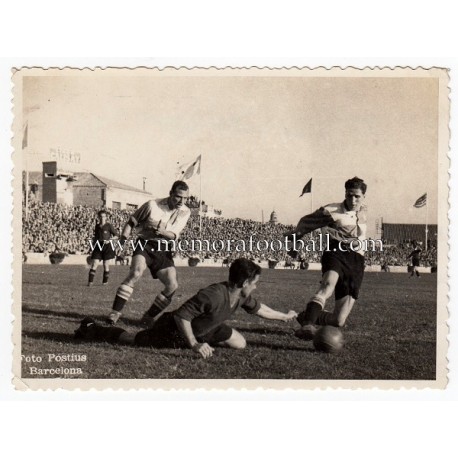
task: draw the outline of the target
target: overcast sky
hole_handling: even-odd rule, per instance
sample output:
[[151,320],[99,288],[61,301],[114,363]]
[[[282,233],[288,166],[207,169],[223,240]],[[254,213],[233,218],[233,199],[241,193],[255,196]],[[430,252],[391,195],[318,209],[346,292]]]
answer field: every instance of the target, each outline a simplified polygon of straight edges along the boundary
[[[294,223],[311,209],[311,194],[298,198],[306,182],[313,177],[313,207],[344,199],[344,180],[357,175],[368,183],[366,202],[369,206],[371,234],[375,219],[382,216],[385,222],[425,223],[425,208],[414,209],[413,202],[428,191],[429,223],[437,223],[437,145],[438,87],[434,78],[353,78],[194,76],[119,76],[88,72],[81,76],[55,76],[25,77],[24,82],[24,122],[28,122],[28,146],[27,153],[29,170],[41,170],[41,161],[50,160],[50,147],[81,154],[81,165],[69,167],[77,171],[88,171],[141,188],[143,176],[147,177],[147,189],[156,197],[166,196],[174,179],[178,163],[188,162],[202,154],[202,199],[223,211],[223,216],[261,219],[262,209],[267,217],[274,208],[281,223]],[[192,193],[198,195],[200,190],[200,176],[189,181]]]

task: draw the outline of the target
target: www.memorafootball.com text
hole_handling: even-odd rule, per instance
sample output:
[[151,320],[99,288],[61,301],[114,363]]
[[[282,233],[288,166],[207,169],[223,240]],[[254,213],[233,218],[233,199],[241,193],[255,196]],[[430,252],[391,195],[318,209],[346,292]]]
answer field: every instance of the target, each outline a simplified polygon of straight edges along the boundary
[[[334,244],[331,246],[329,234],[318,234],[318,241],[297,239],[295,233],[290,240],[287,236],[282,240],[254,240],[252,233],[247,241],[243,240],[201,240],[197,239],[187,240],[165,240],[161,239],[157,240],[151,240],[154,244],[154,248],[148,245],[148,249],[156,251],[174,251],[213,252],[217,253],[222,252],[254,252],[271,251],[276,252],[285,250],[288,251],[293,250],[309,252],[315,252],[334,251],[338,250],[343,251],[378,251],[383,252],[383,241],[379,239],[373,239],[342,241],[337,243],[337,249]],[[129,247],[134,251],[138,249],[145,250],[149,240],[138,239],[125,241],[115,240],[98,241],[88,240],[92,252],[97,248],[101,250],[106,244],[110,244],[113,250],[118,250],[122,251]]]

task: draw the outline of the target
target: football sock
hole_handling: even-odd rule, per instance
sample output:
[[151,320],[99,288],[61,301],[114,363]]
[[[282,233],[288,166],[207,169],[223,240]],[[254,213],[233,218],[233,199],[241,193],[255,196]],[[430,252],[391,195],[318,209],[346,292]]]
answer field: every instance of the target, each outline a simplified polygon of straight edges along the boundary
[[321,311],[318,315],[316,322],[317,325],[325,326],[328,325],[332,326],[336,326],[336,321],[334,316],[333,313],[325,311]]
[[315,324],[319,315],[322,310],[322,305],[314,301],[310,301],[307,305],[306,309],[300,313],[296,319],[302,327],[307,324]]
[[162,293],[158,294],[160,295],[157,295],[153,303],[147,313],[149,317],[155,317],[161,313],[170,305],[173,294],[168,297],[166,296]]
[[132,294],[133,292],[133,288],[127,285],[123,284],[118,288],[113,304],[112,308],[116,311],[121,312],[124,306]]
[[88,282],[91,283],[94,281],[95,273],[96,275],[96,270],[91,268],[89,271],[89,275]]
[[326,302],[326,300],[325,296],[319,293],[317,293],[313,296],[312,296],[309,302],[314,302],[320,304],[323,310]]
[[108,283],[109,276],[110,272],[104,270],[103,275],[103,284]]

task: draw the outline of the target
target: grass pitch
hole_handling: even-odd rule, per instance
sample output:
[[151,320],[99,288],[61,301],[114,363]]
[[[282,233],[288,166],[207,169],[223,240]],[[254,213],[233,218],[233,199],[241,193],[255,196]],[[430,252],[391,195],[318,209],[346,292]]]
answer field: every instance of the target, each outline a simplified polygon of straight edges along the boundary
[[[191,379],[196,378],[237,379],[331,379],[434,380],[436,376],[436,302],[437,278],[435,274],[426,274],[419,278],[409,278],[407,274],[383,273],[366,273],[360,297],[343,330],[346,342],[343,351],[337,355],[325,354],[314,351],[312,343],[298,340],[293,334],[298,325],[295,321],[288,323],[265,320],[239,310],[228,324],[238,329],[247,339],[248,347],[242,351],[217,348],[213,357],[205,361],[188,349],[160,349],[132,347],[102,343],[74,341],[73,333],[82,318],[89,316],[102,322],[109,312],[117,288],[127,273],[128,266],[112,266],[109,286],[101,286],[102,269],[98,269],[94,287],[86,287],[88,271],[84,266],[41,266],[23,265],[22,342],[22,377],[81,378]],[[321,276],[319,272],[284,270],[264,270],[255,296],[276,309],[301,311],[317,287]],[[175,307],[210,283],[227,280],[228,268],[203,268],[178,268],[180,288],[174,299]],[[140,329],[135,325],[160,290],[161,284],[145,272],[126,307],[121,326],[133,331]],[[33,375],[32,368],[81,368],[81,375]],[[86,355],[86,361],[61,362],[49,361],[50,355]],[[29,361],[32,356],[43,358],[39,363]]]

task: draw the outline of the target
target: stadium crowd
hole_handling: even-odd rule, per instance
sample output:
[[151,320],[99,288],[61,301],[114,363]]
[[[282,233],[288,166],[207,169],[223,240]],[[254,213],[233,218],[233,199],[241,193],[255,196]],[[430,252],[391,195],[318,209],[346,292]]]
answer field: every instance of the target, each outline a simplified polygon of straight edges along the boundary
[[[22,241],[24,253],[31,252],[48,253],[59,252],[71,254],[89,254],[91,249],[89,242],[93,238],[97,210],[91,207],[73,206],[35,201],[30,201],[27,220],[23,207],[23,232]],[[190,249],[181,251],[176,255],[183,257],[195,257],[201,260],[212,260],[216,263],[225,260],[229,262],[241,256],[248,257],[258,262],[268,260],[279,262],[289,262],[285,250],[264,250],[265,242],[284,241],[284,233],[294,227],[281,224],[264,223],[237,218],[211,218],[203,217],[201,222],[197,214],[193,214],[181,236],[181,240],[208,240],[210,244],[214,241],[244,240],[248,250],[251,234],[254,248],[251,253],[237,252],[233,243],[231,252],[226,249],[218,251],[211,250],[194,251]],[[383,252],[368,252],[366,260],[367,265],[406,265],[413,246],[410,241],[396,245],[386,245]],[[108,213],[108,220],[120,233],[131,212],[124,210],[110,209]],[[422,252],[421,263],[425,266],[436,266],[437,252],[433,245],[429,250]],[[317,251],[301,251],[298,258],[306,262],[320,262],[321,253]],[[317,231],[303,238],[307,245],[313,239],[317,242]],[[260,242],[261,250],[256,249],[256,242]],[[273,247],[279,247],[277,242]]]
[[[85,254],[90,252],[90,246],[88,240],[92,240],[96,221],[97,210],[91,207],[79,206],[70,206],[45,202],[30,201],[27,220],[24,207],[23,209],[23,251],[44,253],[63,252],[70,254]],[[119,232],[127,218],[129,213],[124,210],[114,210],[109,211],[109,220]]]

